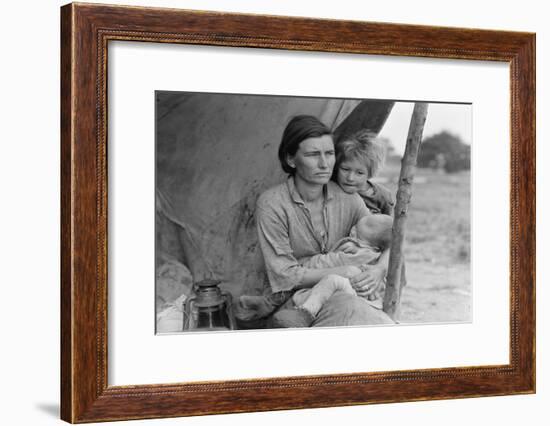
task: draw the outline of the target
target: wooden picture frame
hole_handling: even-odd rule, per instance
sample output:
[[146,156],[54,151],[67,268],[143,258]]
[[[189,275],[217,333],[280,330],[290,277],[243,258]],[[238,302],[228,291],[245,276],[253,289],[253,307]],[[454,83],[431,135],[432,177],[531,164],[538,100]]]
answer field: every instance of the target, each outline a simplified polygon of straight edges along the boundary
[[[72,423],[290,409],[527,393],[535,393],[535,35],[529,33],[267,16],[69,3],[61,11],[61,418]],[[484,365],[468,367],[227,381],[109,387],[107,380],[108,358],[107,331],[107,208],[107,66],[109,41],[120,40],[313,51],[476,60],[505,62],[510,65],[511,148],[510,159],[510,363],[505,365]]]

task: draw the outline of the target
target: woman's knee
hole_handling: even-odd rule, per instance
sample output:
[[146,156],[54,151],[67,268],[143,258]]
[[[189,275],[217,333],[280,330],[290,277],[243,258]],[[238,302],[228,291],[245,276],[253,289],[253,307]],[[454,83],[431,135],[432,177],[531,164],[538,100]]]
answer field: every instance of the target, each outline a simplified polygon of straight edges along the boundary
[[308,311],[304,309],[290,308],[285,308],[278,311],[272,316],[270,324],[272,328],[293,328],[310,327],[314,319],[314,318]]

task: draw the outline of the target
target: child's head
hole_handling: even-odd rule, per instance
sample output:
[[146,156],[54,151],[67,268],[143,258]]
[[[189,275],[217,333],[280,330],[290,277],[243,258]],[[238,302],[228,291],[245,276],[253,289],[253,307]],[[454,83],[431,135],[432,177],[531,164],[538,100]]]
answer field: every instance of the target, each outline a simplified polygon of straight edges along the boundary
[[382,251],[390,247],[392,235],[393,218],[391,216],[382,214],[372,214],[364,217],[359,220],[356,226],[357,236],[359,239],[365,242],[370,246],[377,248]]
[[355,193],[365,188],[367,180],[375,175],[384,162],[386,150],[384,144],[371,132],[365,130],[361,130],[345,138],[336,144],[336,161],[335,170],[336,180],[345,192],[350,193]]

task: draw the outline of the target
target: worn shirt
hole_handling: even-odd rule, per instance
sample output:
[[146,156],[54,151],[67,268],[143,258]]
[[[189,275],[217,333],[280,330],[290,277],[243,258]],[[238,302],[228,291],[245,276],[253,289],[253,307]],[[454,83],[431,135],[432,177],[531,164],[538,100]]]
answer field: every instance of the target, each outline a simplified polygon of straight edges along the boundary
[[366,205],[372,213],[379,213],[388,215],[392,215],[395,202],[390,191],[382,185],[368,180],[367,183],[367,188],[359,193]]
[[267,275],[272,291],[276,292],[292,290],[301,282],[307,269],[299,263],[299,259],[322,253],[328,253],[328,248],[332,247],[342,238],[348,236],[353,225],[362,217],[370,213],[358,194],[347,194],[333,181],[324,186],[323,197],[323,216],[326,232],[322,235],[315,231],[309,210],[294,185],[294,180],[291,176],[287,181],[264,192],[258,199],[256,213],[259,241],[265,263]]

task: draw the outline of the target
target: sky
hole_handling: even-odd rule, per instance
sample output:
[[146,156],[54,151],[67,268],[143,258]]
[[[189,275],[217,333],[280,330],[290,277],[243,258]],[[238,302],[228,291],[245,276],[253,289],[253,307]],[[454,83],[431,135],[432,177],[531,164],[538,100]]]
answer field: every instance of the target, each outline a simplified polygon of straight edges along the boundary
[[[427,117],[423,134],[423,139],[440,132],[446,130],[460,137],[464,143],[471,144],[472,134],[472,104],[458,104],[430,103],[428,109]],[[414,102],[396,102],[386,122],[379,135],[381,137],[385,137],[389,139],[399,154],[403,153],[408,132],[409,125],[414,105]]]

